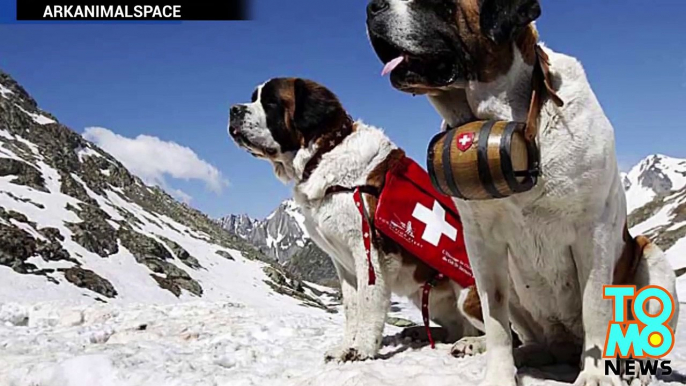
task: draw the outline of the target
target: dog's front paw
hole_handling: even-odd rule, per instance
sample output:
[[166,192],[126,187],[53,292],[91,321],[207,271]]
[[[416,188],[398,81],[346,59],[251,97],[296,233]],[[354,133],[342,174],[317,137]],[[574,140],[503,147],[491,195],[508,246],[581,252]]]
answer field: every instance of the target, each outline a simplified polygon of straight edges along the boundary
[[[621,378],[625,385],[632,386],[648,386],[653,380],[654,376],[647,374],[641,374],[629,375],[627,369],[629,364],[629,360],[622,360],[620,370],[621,368]],[[641,360],[631,360],[634,365],[634,369],[642,367]],[[632,373],[636,373],[638,371],[631,371]]]
[[325,355],[325,362],[332,362],[341,363],[350,362],[363,361],[374,358],[375,354],[366,352],[354,347],[350,347],[348,348],[335,348],[328,351]]
[[586,369],[581,372],[578,377],[573,386],[623,386],[621,379],[617,376],[611,375],[605,375],[600,369],[594,368]]
[[624,375],[626,376],[622,376],[623,384],[630,386],[646,386],[650,385],[654,377],[650,375],[644,375],[628,376]]
[[463,357],[476,355],[482,353],[486,351],[486,343],[485,336],[479,336],[475,337],[471,336],[469,337],[464,337],[454,344],[451,350],[451,355],[458,358],[463,358]]

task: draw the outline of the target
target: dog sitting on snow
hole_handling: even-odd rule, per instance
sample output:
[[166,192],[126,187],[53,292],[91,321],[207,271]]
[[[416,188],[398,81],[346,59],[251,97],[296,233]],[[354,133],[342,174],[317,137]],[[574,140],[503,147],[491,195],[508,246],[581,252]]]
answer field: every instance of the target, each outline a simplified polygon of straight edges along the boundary
[[[675,276],[662,251],[644,237],[631,238],[627,229],[625,196],[616,160],[613,128],[591,88],[581,65],[576,59],[538,45],[538,33],[533,23],[541,13],[539,0],[371,0],[367,9],[367,28],[372,45],[395,89],[414,94],[425,94],[449,127],[458,127],[472,121],[485,120],[526,122],[540,150],[540,173],[538,185],[533,190],[497,200],[473,201],[455,200],[465,227],[465,240],[483,305],[488,356],[486,379],[481,386],[513,386],[517,383],[509,322],[527,347],[539,346],[551,358],[572,358],[583,365],[575,386],[620,385],[620,377],[606,375],[601,355],[613,312],[613,303],[603,298],[603,286],[613,284],[644,286],[658,285],[670,291],[676,300]],[[650,377],[627,378],[631,385],[648,385]],[[659,302],[651,300],[649,313],[654,314],[661,309]],[[548,96],[540,106],[533,102],[542,95]],[[669,325],[676,327],[678,310]]]
[[[430,280],[435,271],[392,240],[379,233],[375,238],[367,255],[360,215],[351,191],[330,192],[333,187],[369,186],[382,189],[387,171],[404,158],[404,152],[393,144],[381,130],[358,121],[353,122],[333,93],[315,82],[296,78],[275,78],[258,87],[253,93],[251,103],[234,105],[230,110],[229,134],[238,145],[257,157],[271,162],[277,177],[286,183],[294,182],[294,197],[304,214],[306,228],[314,242],[332,258],[341,284],[346,322],[343,342],[328,352],[325,359],[344,362],[370,359],[378,353],[392,293],[412,299],[419,307],[422,296],[422,285]],[[474,287],[464,289],[452,280],[440,279],[435,284],[428,302],[432,320],[447,330],[446,340],[453,341],[465,336],[473,336],[479,333],[468,320],[478,325],[481,318],[480,304]],[[373,194],[363,194],[368,213],[375,213],[378,202]],[[370,285],[368,278],[376,275],[375,283]],[[370,261],[374,274],[368,271]]]

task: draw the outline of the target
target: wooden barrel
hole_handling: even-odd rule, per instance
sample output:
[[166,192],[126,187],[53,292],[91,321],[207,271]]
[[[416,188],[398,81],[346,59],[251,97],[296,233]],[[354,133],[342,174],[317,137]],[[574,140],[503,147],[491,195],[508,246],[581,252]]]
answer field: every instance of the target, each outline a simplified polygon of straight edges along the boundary
[[532,189],[536,184],[538,175],[539,153],[535,144],[526,141],[524,134],[525,124],[516,122],[496,121],[476,121],[438,134],[431,140],[428,151],[427,167],[434,187],[444,194],[466,200],[486,200],[506,197]]

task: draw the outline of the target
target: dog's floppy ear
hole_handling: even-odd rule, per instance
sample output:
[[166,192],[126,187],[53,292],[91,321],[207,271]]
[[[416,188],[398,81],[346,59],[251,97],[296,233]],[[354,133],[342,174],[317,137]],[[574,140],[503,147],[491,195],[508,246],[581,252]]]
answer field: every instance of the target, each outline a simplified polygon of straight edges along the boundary
[[328,89],[313,82],[299,78],[294,80],[294,90],[295,100],[293,118],[293,122],[296,128],[302,135],[306,143],[308,143],[320,134],[328,131],[335,128],[334,127],[345,113],[337,97]]
[[480,11],[480,26],[483,34],[497,44],[502,44],[513,40],[525,27],[538,18],[541,14],[541,8],[538,0],[482,0]]

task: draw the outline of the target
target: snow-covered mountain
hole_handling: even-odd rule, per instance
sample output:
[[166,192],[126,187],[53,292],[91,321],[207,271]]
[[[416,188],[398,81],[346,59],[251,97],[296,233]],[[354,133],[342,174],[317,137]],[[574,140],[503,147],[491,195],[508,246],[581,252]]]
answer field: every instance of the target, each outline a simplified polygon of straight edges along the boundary
[[623,178],[627,194],[627,205],[630,213],[629,220],[632,234],[646,234],[664,250],[675,269],[679,270],[686,267],[686,159],[679,159],[661,155],[653,155],[646,158],[628,172]]
[[286,200],[266,218],[262,220],[253,219],[246,215],[230,215],[219,220],[221,225],[230,232],[244,239],[260,249],[264,253],[282,264],[286,262],[298,251],[305,246],[306,242],[309,238],[303,223],[304,217],[293,200]]
[[629,213],[651,202],[657,197],[674,191],[678,191],[686,187],[686,159],[682,159],[674,158],[663,155],[656,154],[648,157],[641,161],[628,172],[622,175],[624,185],[627,195],[627,204]]
[[247,304],[280,304],[285,293],[294,301],[323,308],[322,304],[303,283],[293,277],[243,240],[225,231],[207,216],[188,206],[178,202],[158,187],[147,186],[113,157],[62,124],[52,115],[42,110],[27,92],[8,75],[0,71],[0,304],[4,301],[88,300],[166,303],[199,298],[210,301],[238,299]]
[[328,285],[335,285],[337,278],[334,267],[329,257],[310,240],[304,225],[304,217],[293,200],[285,200],[268,216],[260,221],[245,215],[230,215],[220,219],[219,222],[223,228],[251,244],[266,255],[274,259],[280,264],[284,265],[288,271],[305,280]]

